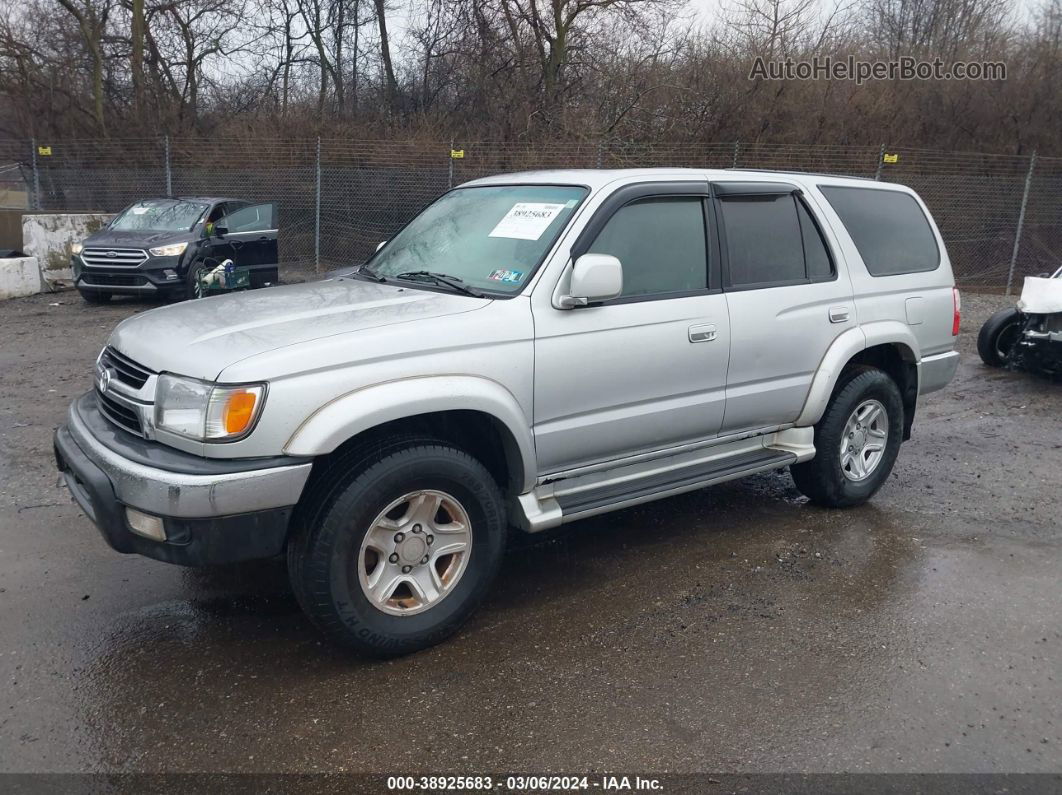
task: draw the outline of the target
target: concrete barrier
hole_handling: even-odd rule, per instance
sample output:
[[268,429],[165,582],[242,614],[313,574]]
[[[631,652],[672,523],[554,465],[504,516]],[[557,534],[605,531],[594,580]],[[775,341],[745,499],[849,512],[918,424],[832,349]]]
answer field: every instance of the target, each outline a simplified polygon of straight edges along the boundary
[[42,280],[38,260],[34,257],[19,257],[15,258],[0,258],[0,300],[32,295],[42,291]]
[[23,252],[37,258],[45,290],[50,290],[73,285],[73,275],[70,263],[72,245],[81,241],[101,228],[113,215],[103,213],[64,213],[60,214],[28,214],[23,216],[22,222]]

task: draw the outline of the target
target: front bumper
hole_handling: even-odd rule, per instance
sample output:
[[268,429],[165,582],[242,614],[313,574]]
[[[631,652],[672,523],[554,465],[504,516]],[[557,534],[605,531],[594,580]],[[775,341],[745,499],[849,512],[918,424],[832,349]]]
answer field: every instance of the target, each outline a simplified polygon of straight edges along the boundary
[[[185,290],[180,257],[153,257],[137,267],[119,267],[111,268],[85,265],[77,254],[71,259],[76,289],[117,294],[166,294]],[[166,269],[174,273],[174,278],[166,278]]]
[[[204,459],[118,431],[92,410],[91,395],[72,403],[67,422],[55,432],[54,446],[57,465],[75,501],[95,523],[110,546],[120,552],[137,553],[163,561],[185,565],[207,565],[270,557],[283,551],[291,513],[309,476],[311,464],[309,460],[287,457],[238,461]],[[160,541],[135,533],[127,521],[127,506],[162,519],[166,540]]]

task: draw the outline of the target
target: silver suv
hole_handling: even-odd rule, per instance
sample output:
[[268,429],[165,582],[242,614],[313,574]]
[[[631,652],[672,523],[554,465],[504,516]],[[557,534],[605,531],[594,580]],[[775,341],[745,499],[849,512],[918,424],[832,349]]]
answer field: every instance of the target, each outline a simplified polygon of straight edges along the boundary
[[364,652],[388,656],[426,647],[453,633],[483,598],[500,564],[511,527],[533,534],[575,520],[755,473],[789,467],[797,487],[815,503],[836,508],[864,503],[883,484],[911,430],[919,396],[945,386],[956,372],[959,299],[941,236],[916,193],[899,185],[798,173],[659,169],[619,171],[554,171],[490,177],[453,189],[428,207],[360,267],[322,281],[162,307],[121,322],[97,359],[95,388],[74,402],[55,440],[57,462],[74,497],[114,549],[190,566],[286,555],[294,592],[308,616],[331,637]]

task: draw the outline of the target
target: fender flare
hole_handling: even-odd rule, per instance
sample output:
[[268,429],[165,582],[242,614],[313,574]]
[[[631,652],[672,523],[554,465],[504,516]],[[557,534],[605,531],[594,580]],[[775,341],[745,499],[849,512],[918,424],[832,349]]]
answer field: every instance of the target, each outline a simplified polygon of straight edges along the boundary
[[[817,423],[823,414],[843,369],[854,356],[868,348],[884,344],[898,344],[908,349],[913,363],[920,365],[920,349],[916,338],[906,324],[891,319],[869,323],[849,329],[835,339],[820,363],[802,410],[794,425],[800,427],[811,426]],[[921,369],[918,365],[919,377]]]
[[482,412],[498,423],[507,455],[517,458],[521,467],[520,490],[525,491],[533,486],[537,475],[534,443],[530,425],[524,412],[514,395],[499,383],[482,377],[458,375],[434,375],[399,379],[358,389],[337,397],[315,411],[301,423],[284,445],[284,453],[294,456],[316,456],[330,453],[346,441],[365,431],[385,423],[428,413],[459,410]]

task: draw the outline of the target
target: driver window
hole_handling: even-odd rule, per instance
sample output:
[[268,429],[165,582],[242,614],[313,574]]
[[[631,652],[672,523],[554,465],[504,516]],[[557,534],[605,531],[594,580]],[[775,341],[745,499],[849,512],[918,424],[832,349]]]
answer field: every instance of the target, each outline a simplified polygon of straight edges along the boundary
[[218,225],[226,227],[229,233],[268,231],[273,229],[273,203],[268,203],[245,206],[234,211],[219,221]]
[[612,255],[619,259],[623,268],[623,292],[620,298],[700,291],[708,288],[705,220],[702,199],[693,195],[640,199],[621,208],[611,217],[587,251]]
[[204,228],[204,234],[209,237],[213,235],[217,222],[224,214],[227,204],[225,203],[220,203],[212,208],[205,219]]

